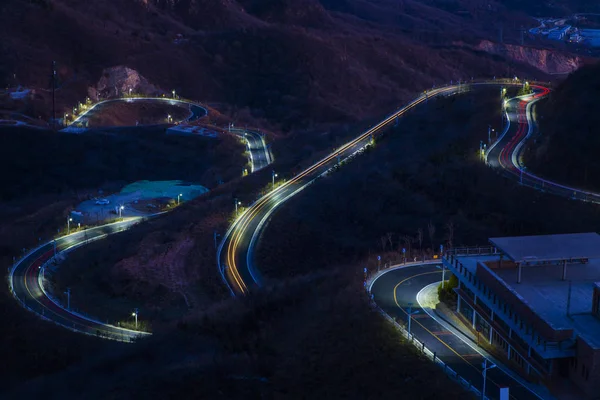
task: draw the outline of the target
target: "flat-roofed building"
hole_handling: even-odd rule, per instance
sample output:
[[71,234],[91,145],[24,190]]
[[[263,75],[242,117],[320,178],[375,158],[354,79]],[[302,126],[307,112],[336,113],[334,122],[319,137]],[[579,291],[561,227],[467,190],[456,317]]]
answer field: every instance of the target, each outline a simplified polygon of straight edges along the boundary
[[600,235],[593,233],[493,238],[489,242],[493,246],[476,252],[457,249],[448,252],[442,262],[458,279],[459,285],[455,290],[458,296],[456,311],[467,321],[471,328],[481,334],[517,368],[534,379],[548,380],[558,376],[567,377],[590,396],[600,394],[600,283]]

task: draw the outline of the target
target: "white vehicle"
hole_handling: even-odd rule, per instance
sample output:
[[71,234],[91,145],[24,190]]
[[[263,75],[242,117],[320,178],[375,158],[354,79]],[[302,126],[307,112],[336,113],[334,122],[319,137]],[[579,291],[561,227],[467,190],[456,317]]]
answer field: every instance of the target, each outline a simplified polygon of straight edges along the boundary
[[97,205],[106,205],[110,204],[110,201],[107,199],[99,199],[94,203]]

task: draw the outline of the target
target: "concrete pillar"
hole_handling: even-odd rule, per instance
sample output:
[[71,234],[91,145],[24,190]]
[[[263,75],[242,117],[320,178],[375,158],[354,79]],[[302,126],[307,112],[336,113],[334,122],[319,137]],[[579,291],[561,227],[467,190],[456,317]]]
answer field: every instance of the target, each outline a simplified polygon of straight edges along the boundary
[[493,328],[490,324],[489,335],[489,343],[492,344],[493,334]]
[[518,276],[517,283],[521,283],[522,266],[521,263],[519,263],[517,264],[518,270]]
[[508,342],[508,357],[509,361],[511,359],[511,355],[512,349],[510,344]]
[[567,263],[566,260],[563,260],[563,270],[562,279],[563,281],[566,280],[567,267]]
[[459,313],[460,311],[461,301],[461,297],[459,296],[461,295],[457,296],[457,303],[456,312]]
[[476,314],[477,314],[475,310],[476,309],[473,309],[472,324],[472,328],[475,329],[476,318]]

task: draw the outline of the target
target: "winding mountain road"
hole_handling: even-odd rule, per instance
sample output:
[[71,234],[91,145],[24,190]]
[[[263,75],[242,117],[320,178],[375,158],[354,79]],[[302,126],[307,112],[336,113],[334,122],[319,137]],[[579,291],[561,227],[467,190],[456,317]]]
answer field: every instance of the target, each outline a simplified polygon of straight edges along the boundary
[[[120,341],[131,342],[147,334],[143,332],[131,330],[102,322],[75,312],[51,297],[44,289],[44,266],[53,261],[53,257],[57,254],[86,244],[91,241],[101,239],[111,234],[123,231],[144,220],[162,214],[158,213],[148,217],[131,217],[122,221],[91,228],[61,237],[37,247],[15,263],[9,272],[8,278],[10,291],[23,307],[44,319],[66,328],[77,332]],[[230,132],[246,141],[250,157],[252,172],[258,171],[270,164],[272,160],[263,137],[259,132],[243,129],[237,129]],[[190,105],[192,111],[191,118],[200,118],[206,114],[206,110],[197,104],[186,101],[168,99],[177,102]],[[143,98],[144,101],[153,101],[162,102],[167,100],[161,98],[157,99],[151,99]],[[96,108],[92,107],[78,117],[82,118]],[[116,101],[132,101],[128,99],[116,99],[103,102]]]

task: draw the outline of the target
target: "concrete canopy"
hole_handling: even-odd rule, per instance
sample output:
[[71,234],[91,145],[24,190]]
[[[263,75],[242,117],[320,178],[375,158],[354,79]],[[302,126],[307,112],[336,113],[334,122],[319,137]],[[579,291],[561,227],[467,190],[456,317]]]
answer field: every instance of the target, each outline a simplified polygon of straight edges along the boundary
[[587,259],[600,258],[600,236],[596,233],[593,232],[589,233],[562,234],[550,235],[510,237],[490,238],[490,243],[505,254],[508,258],[517,263],[530,262],[553,261],[576,259]]

